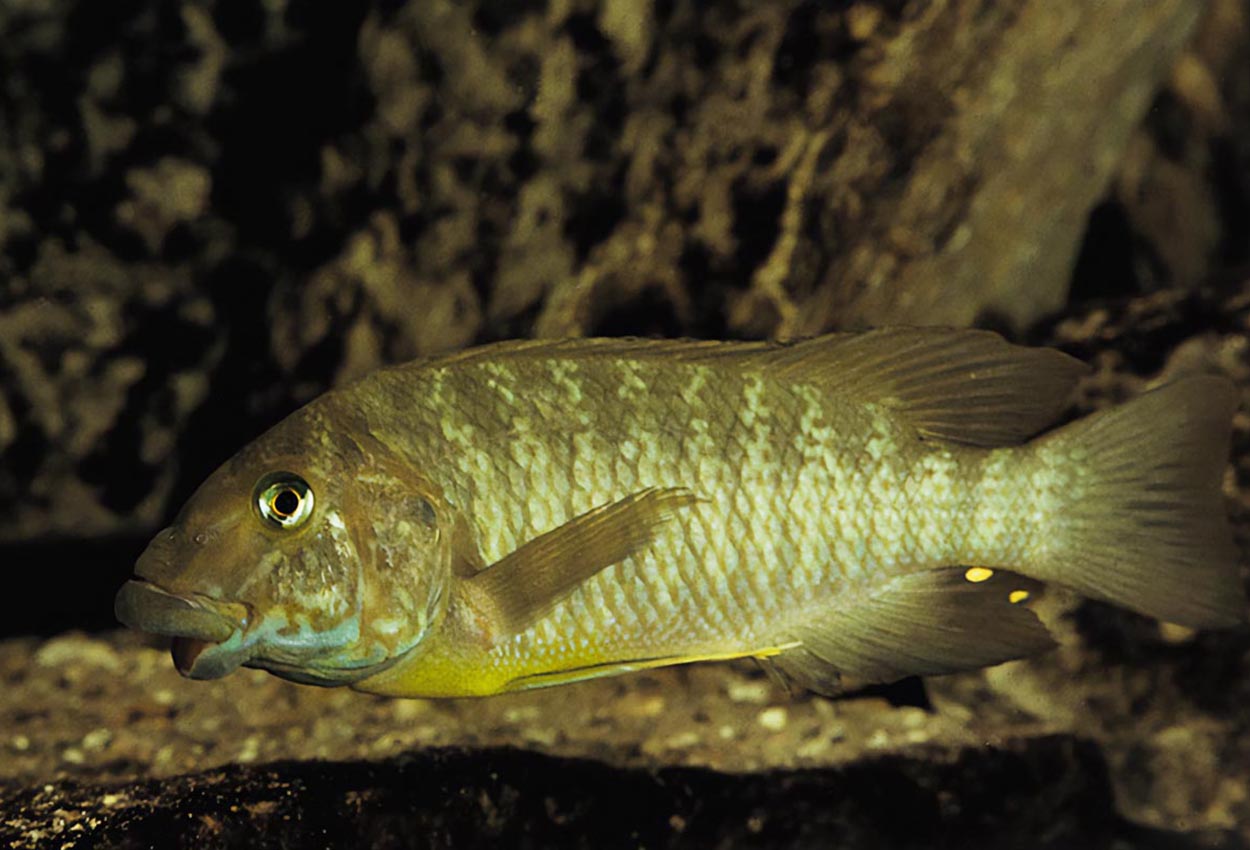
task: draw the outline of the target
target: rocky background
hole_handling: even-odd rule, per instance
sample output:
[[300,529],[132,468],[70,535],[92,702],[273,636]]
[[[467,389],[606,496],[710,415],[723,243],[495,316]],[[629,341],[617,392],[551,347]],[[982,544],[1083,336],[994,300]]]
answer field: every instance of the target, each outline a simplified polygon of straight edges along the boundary
[[[1233,847],[1250,846],[1250,629],[1196,636],[1103,606],[1055,596],[1048,603],[1064,648],[1043,658],[834,701],[779,693],[751,667],[705,665],[480,702],[391,701],[289,685],[251,670],[208,685],[179,680],[158,644],[112,630],[111,598],[144,542],[211,469],[261,430],[329,386],[382,364],[510,336],[616,334],[782,339],[883,323],[981,324],[1028,342],[1056,344],[1095,365],[1072,414],[1117,401],[1180,372],[1219,371],[1250,393],[1250,11],[1246,0],[887,0],[741,3],[686,0],[509,0],[325,3],[308,0],[7,0],[0,5],[0,556],[5,581],[0,659],[0,840],[19,846],[400,846],[494,841],[591,845]],[[1250,531],[1250,416],[1239,415],[1227,491],[1241,541]]]

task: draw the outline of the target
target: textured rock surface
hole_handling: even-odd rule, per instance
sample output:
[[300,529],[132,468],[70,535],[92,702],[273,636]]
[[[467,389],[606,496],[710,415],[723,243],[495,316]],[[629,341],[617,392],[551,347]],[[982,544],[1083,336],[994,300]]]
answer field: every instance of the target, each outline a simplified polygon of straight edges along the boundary
[[[1061,305],[1086,214],[1107,185],[1145,108],[1171,66],[1174,112],[1207,122],[1195,138],[1229,135],[1218,74],[1236,61],[1242,3],[1183,0],[866,2],[724,4],[630,1],[326,4],[298,0],[161,3],[54,0],[0,5],[0,540],[144,532],[213,465],[260,428],[330,384],[381,364],[501,336],[623,332],[789,338],[833,327],[890,321],[966,323],[987,312],[1020,324]],[[1121,185],[1140,228],[1156,233],[1176,217],[1195,231],[1192,248],[1163,249],[1184,280],[1196,272],[1223,209],[1186,175],[1203,166],[1200,150],[1162,168],[1145,143]],[[1206,7],[1234,9],[1215,21],[1207,55],[1172,62]],[[1189,191],[1202,216],[1171,217],[1155,185]]]
[[[586,760],[557,760],[523,751],[489,750],[472,753],[429,751],[368,763],[308,762],[216,770],[163,783],[150,781],[120,790],[65,784],[0,797],[0,805],[21,810],[29,829],[15,839],[14,850],[35,846],[352,847],[470,846],[705,847],[834,846],[842,848],[941,848],[1034,846],[1040,834],[1053,847],[1183,847],[1183,836],[1132,827],[1107,816],[1111,803],[1094,748],[1064,740],[1040,739],[1010,744],[983,757],[928,753],[874,758],[838,769],[771,772],[736,776],[697,768],[621,769]],[[986,822],[1008,824],[986,844]],[[1209,848],[1233,846],[1214,833],[1202,845]]]
[[[0,566],[28,584],[6,596],[4,635],[43,634],[0,641],[0,845],[397,846],[482,842],[719,846],[1245,847],[1250,841],[1250,631],[1190,635],[1105,606],[1047,597],[1062,649],[1035,660],[885,691],[844,701],[780,694],[751,666],[704,665],[479,702],[401,702],[293,686],[251,670],[209,685],[180,680],[162,649],[124,633],[74,631],[111,625],[110,600],[146,537],[206,473],[259,430],[320,390],[378,364],[502,336],[580,332],[723,336],[789,335],[877,318],[981,319],[1060,346],[1096,365],[1077,401],[1085,411],[1186,371],[1217,371],[1236,379],[1250,408],[1250,68],[1245,0],[1054,3],[907,2],[714,4],[657,1],[326,4],[295,0],[211,0],[181,3],[28,0],[0,4],[0,536]],[[1250,534],[1250,417],[1239,413],[1227,493],[1243,550]],[[1196,13],[1204,16],[1175,59]]]

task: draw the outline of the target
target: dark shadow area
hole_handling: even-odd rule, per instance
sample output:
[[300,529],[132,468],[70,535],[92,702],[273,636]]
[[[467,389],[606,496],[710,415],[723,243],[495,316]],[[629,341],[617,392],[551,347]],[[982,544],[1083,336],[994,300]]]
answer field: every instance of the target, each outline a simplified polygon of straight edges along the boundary
[[1128,296],[1138,292],[1140,288],[1134,268],[1135,255],[1139,249],[1123,206],[1112,200],[1107,200],[1097,206],[1090,214],[1073,272],[1069,298],[1075,305],[1097,299]]
[[[637,770],[506,749],[471,752],[434,750],[374,763],[293,762],[230,769],[120,786],[62,783],[0,795],[0,812],[40,819],[56,810],[67,822],[90,823],[77,840],[98,847],[357,847],[361,848],[483,846],[677,847],[996,848],[1221,848],[1238,846],[1222,835],[1194,836],[1135,827],[1115,815],[1105,767],[1094,744],[1059,737],[1030,740],[1012,748],[971,752],[946,763],[894,756],[833,769],[730,774],[700,769]],[[25,848],[23,836],[0,828],[0,838]]]
[[148,543],[147,537],[119,537],[110,539],[43,541],[0,545],[0,563],[12,574],[20,593],[12,596],[4,607],[5,615],[0,636],[11,637],[27,635],[48,636],[71,630],[94,632],[120,627],[113,615],[113,596],[131,573],[135,561]]

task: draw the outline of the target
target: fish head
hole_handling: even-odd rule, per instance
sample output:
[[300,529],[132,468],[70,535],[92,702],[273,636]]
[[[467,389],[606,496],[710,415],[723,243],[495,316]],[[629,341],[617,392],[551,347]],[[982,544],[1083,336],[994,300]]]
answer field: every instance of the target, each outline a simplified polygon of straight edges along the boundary
[[260,667],[297,682],[327,685],[347,684],[382,671],[418,645],[444,610],[450,569],[449,538],[437,492],[366,431],[346,426],[316,402],[276,426],[219,468],[199,487],[169,527],[158,534],[137,561],[134,577],[116,595],[115,611],[120,621],[141,631],[172,636],[174,663],[184,676],[203,679],[222,677],[241,666]]

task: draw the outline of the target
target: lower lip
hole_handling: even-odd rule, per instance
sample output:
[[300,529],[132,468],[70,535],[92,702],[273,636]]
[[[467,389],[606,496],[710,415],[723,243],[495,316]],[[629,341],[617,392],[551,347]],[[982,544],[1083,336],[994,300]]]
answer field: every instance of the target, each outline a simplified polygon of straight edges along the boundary
[[171,647],[171,653],[175,666],[182,675],[189,676],[198,658],[211,644],[205,641],[193,638],[178,637],[173,639]]

